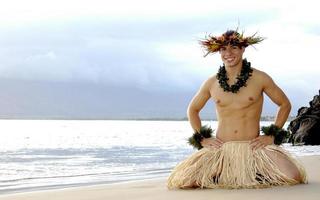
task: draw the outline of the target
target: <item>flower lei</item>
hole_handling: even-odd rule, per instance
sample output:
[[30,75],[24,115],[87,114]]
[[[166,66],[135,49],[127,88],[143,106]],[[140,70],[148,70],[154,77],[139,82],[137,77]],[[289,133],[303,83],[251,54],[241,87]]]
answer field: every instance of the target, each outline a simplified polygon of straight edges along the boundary
[[241,87],[245,87],[247,86],[246,83],[249,78],[252,74],[253,70],[251,67],[251,63],[244,59],[242,64],[242,68],[240,73],[241,74],[237,76],[237,82],[234,84],[230,86],[227,81],[230,80],[228,79],[224,63],[222,67],[221,65],[217,74],[217,78],[219,81],[220,87],[224,89],[224,91],[235,93],[237,93]]

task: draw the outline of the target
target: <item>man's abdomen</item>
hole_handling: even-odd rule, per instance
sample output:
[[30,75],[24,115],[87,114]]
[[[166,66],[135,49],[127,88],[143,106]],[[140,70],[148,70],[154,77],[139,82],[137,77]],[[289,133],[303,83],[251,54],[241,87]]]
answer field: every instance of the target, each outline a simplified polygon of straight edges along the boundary
[[259,135],[259,118],[236,118],[228,117],[230,118],[220,119],[218,123],[218,127],[216,131],[216,136],[223,141],[236,141],[251,140],[255,138]]

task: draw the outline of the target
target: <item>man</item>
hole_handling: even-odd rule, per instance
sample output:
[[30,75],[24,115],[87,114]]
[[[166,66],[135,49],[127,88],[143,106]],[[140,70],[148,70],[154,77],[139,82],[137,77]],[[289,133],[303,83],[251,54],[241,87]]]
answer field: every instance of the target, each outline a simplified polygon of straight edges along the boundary
[[[204,188],[246,188],[269,187],[275,185],[291,185],[301,183],[306,183],[306,175],[302,166],[280,147],[274,144],[275,137],[279,136],[278,132],[286,121],[291,109],[291,104],[284,93],[266,73],[251,67],[250,63],[242,57],[247,46],[261,42],[263,38],[255,36],[245,37],[236,31],[228,31],[219,37],[210,37],[201,43],[209,53],[219,52],[224,65],[220,68],[218,73],[210,77],[205,81],[190,103],[188,109],[188,117],[192,127],[195,131],[193,139],[198,140],[200,147],[204,147],[176,166],[168,180],[168,188],[193,188],[197,187]],[[209,138],[201,134],[202,128],[199,113],[210,98],[215,102],[218,124],[215,137]],[[259,126],[263,103],[263,92],[279,107],[272,130],[277,130],[270,134],[260,135]]]

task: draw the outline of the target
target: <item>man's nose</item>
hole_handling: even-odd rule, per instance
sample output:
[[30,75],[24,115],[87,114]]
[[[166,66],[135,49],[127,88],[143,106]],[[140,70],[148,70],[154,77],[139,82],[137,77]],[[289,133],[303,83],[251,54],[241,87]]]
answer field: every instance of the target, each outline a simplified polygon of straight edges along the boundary
[[228,54],[232,53],[232,49],[229,47],[228,46],[225,50],[225,53]]

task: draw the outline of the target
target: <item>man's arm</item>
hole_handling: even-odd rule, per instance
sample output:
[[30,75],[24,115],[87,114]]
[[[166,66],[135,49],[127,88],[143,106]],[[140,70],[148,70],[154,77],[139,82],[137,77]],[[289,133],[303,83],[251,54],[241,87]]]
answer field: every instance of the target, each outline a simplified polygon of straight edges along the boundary
[[[277,127],[282,128],[287,119],[291,109],[291,105],[289,100],[284,93],[274,82],[270,76],[265,73],[263,73],[261,78],[263,82],[263,90],[272,101],[279,106],[279,108],[276,116],[275,123],[274,123]],[[274,136],[269,137],[271,136],[262,135],[254,139],[250,143],[253,149],[257,149],[268,145],[274,143]]]
[[199,90],[193,98],[189,104],[187,112],[188,118],[190,123],[192,127],[195,131],[200,131],[201,124],[201,120],[199,114],[199,113],[201,110],[203,108],[210,97],[210,86],[212,82],[211,79],[208,79],[202,84]]
[[274,124],[279,127],[282,128],[286,121],[291,110],[291,104],[289,100],[283,91],[277,86],[269,75],[265,74],[264,79],[264,86],[263,90],[272,101],[279,106],[279,107]]

